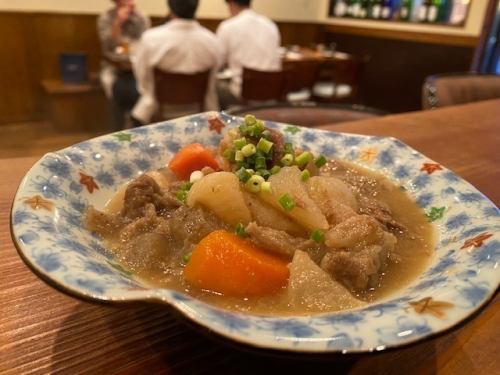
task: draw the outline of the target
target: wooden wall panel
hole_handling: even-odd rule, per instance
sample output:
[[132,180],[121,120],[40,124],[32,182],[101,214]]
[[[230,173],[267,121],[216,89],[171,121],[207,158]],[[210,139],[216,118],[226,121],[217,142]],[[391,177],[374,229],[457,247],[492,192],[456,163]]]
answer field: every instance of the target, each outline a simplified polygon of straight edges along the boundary
[[326,39],[337,44],[337,49],[346,52],[358,55],[369,55],[371,59],[364,72],[361,81],[360,93],[364,104],[390,112],[401,112],[417,110],[421,109],[421,87],[426,77],[433,74],[455,72],[464,72],[468,71],[475,47],[469,46],[443,45],[423,43],[401,40],[391,40],[383,38],[335,33],[328,33]]

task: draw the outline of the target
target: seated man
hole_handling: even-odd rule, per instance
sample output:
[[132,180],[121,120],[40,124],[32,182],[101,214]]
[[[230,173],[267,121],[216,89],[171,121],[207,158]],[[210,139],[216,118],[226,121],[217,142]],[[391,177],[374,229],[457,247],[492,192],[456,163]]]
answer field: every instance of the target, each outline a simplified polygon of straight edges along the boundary
[[199,24],[194,19],[199,0],[167,0],[170,11],[169,22],[161,26],[153,28],[144,33],[137,47],[133,60],[133,66],[137,81],[140,97],[132,112],[135,125],[148,123],[158,109],[158,104],[155,98],[154,68],[173,73],[192,74],[212,70],[205,101],[205,109],[210,110],[218,110],[218,102],[215,87],[215,73],[222,61],[222,49],[217,39],[213,33]]
[[219,84],[219,93],[222,107],[226,109],[228,105],[237,103],[241,93],[243,67],[264,71],[279,71],[281,67],[281,60],[279,52],[280,42],[280,34],[276,24],[266,17],[259,14],[250,9],[251,0],[226,0],[232,17],[222,22],[216,33],[224,50],[225,60],[231,71],[232,78],[229,88]]
[[104,58],[100,76],[102,85],[107,97],[112,100],[114,116],[116,122],[115,126],[119,129],[123,128],[125,119],[125,113],[133,108],[138,97],[135,80],[131,70],[129,50],[132,44],[138,40],[143,32],[150,26],[150,22],[148,18],[139,13],[135,8],[134,0],[113,0],[115,6],[99,16],[97,24]]

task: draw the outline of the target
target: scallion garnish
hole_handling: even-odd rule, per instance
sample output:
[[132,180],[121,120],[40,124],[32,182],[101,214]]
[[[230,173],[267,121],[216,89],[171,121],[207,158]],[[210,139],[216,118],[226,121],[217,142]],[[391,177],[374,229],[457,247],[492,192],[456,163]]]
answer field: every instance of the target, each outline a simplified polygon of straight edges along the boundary
[[289,154],[294,154],[294,152],[293,145],[290,143],[285,143],[284,146],[284,153],[286,154],[291,153]]
[[264,169],[260,169],[258,170],[257,170],[256,174],[262,177],[266,180],[270,177],[271,173],[268,170]]
[[255,169],[257,170],[262,169],[266,169],[266,161],[265,157],[261,156],[257,156],[255,159]]
[[263,192],[270,193],[272,192],[271,183],[268,181],[266,181],[261,184],[261,191]]
[[281,167],[276,165],[272,167],[270,171],[271,175],[272,173],[273,175],[278,173],[281,169]]
[[311,234],[310,238],[315,242],[319,244],[324,241],[324,234],[321,230],[317,229],[311,233]]
[[241,151],[245,157],[247,157],[251,156],[256,153],[256,148],[254,144],[246,144],[241,150]]
[[246,138],[244,137],[237,139],[232,142],[237,150],[241,150],[247,143]]
[[305,182],[310,178],[310,174],[309,170],[306,169],[300,173],[302,174],[300,175],[301,181]]
[[235,152],[235,161],[239,162],[243,162],[245,157],[242,151],[241,152],[240,150]]
[[260,192],[261,188],[261,184],[265,181],[263,177],[256,174],[256,175],[251,176],[245,184],[245,188],[249,191],[253,193],[257,193]]
[[320,168],[326,164],[327,163],[327,159],[322,155],[320,155],[314,162],[314,163],[316,166],[316,167]]
[[227,148],[228,149],[224,150],[223,155],[224,158],[230,161],[234,161],[235,151],[233,149]]
[[257,121],[256,117],[254,115],[248,114],[244,118],[246,126],[247,125],[252,125],[256,123]]
[[304,166],[309,163],[310,159],[311,161],[312,156],[310,152],[305,151],[305,152],[302,153],[295,158],[295,162],[299,168]]
[[244,225],[242,223],[238,223],[235,229],[236,234],[240,237],[243,238],[247,237],[247,233],[246,233]]
[[187,264],[189,261],[192,255],[192,253],[190,252],[188,253],[184,255],[183,255],[182,259],[185,264]]
[[289,153],[287,153],[282,157],[281,162],[284,166],[289,166],[293,164],[294,158],[293,154]]
[[236,171],[236,175],[241,182],[245,183],[249,180],[252,175],[252,174],[247,171],[244,167],[241,167],[240,169]]
[[292,210],[295,206],[295,202],[292,197],[291,197],[286,193],[280,197],[278,201],[283,209],[288,212]]
[[263,137],[262,137],[257,144],[257,149],[267,154],[269,153],[273,145],[273,142],[269,141]]
[[188,193],[190,189],[193,184],[189,182],[184,182],[186,183],[182,184],[176,194],[176,198],[181,202],[185,204],[187,199]]

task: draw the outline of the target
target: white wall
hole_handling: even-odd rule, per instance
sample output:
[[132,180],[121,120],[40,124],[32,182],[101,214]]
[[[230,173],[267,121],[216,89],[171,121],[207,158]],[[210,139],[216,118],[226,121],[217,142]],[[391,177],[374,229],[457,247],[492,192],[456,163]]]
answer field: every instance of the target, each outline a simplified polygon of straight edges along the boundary
[[[361,27],[394,30],[400,30],[420,32],[434,32],[440,34],[447,34],[471,36],[479,36],[487,6],[488,0],[471,0],[471,9],[465,27],[461,28],[412,24],[327,18],[327,13],[329,0],[254,0],[254,9],[276,20],[283,21],[312,22],[323,22],[338,25],[361,26]],[[0,11],[24,11],[31,12],[35,11],[50,12],[98,14],[110,6],[110,1],[102,0],[0,0]],[[198,17],[220,19],[228,16],[227,8],[224,0],[200,0],[200,8],[198,12]],[[149,15],[161,16],[167,13],[165,0],[136,0],[139,8]]]

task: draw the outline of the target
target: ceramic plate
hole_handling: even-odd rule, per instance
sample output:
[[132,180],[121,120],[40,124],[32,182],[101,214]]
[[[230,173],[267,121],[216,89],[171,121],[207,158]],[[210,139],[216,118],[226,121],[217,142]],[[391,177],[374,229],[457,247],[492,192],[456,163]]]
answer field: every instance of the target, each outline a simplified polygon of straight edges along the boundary
[[[182,145],[195,142],[216,146],[227,128],[209,120],[215,113],[207,113],[99,137],[45,156],[32,167],[23,180],[14,199],[11,217],[13,239],[24,261],[43,279],[59,289],[75,296],[102,301],[161,301],[170,305],[197,324],[229,339],[258,348],[313,353],[347,353],[376,351],[402,346],[448,330],[469,318],[493,296],[499,284],[500,274],[497,268],[500,257],[500,216],[498,208],[473,187],[449,170],[393,138],[344,134],[275,123],[266,125],[282,130],[290,141],[304,149],[353,162],[380,171],[408,191],[422,208],[439,235],[433,257],[426,271],[405,288],[379,302],[358,310],[299,317],[270,317],[231,312],[213,307],[182,293],[149,287],[121,268],[104,248],[100,239],[82,227],[82,214],[89,203],[100,209],[120,185],[146,171],[162,167]],[[221,114],[227,125],[239,124],[240,119]]]

